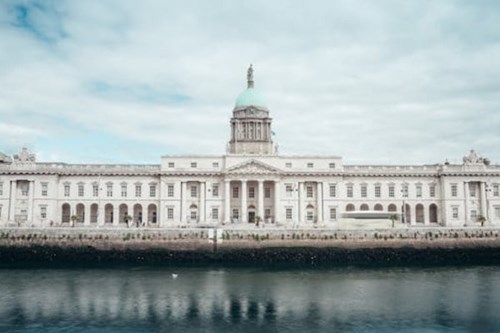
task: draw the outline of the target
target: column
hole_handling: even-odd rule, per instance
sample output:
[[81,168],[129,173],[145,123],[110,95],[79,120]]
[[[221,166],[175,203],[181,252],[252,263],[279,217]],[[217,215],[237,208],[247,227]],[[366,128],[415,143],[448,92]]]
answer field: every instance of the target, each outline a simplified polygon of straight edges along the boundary
[[27,226],[31,225],[33,223],[34,209],[34,181],[32,180],[30,181],[29,182],[28,202],[28,207]]
[[466,225],[470,224],[469,223],[469,211],[468,207],[469,193],[469,184],[468,182],[464,182],[464,220]]
[[303,203],[304,195],[304,186],[305,186],[304,182],[299,182],[298,185],[298,217],[297,221],[299,225],[300,224],[303,222],[304,218],[304,201]]
[[429,211],[430,213],[429,205],[427,204],[423,204],[424,221],[424,225],[429,225]]
[[225,223],[230,223],[231,220],[230,215],[230,180],[225,180],[224,197],[224,219]]
[[10,186],[10,193],[9,200],[10,198],[9,212],[9,216],[8,220],[12,223],[15,219],[15,204],[16,198],[17,192],[16,194],[17,188],[17,182],[16,180],[12,180]]
[[487,211],[488,211],[486,203],[486,186],[485,182],[480,182],[480,201],[481,212],[480,214],[488,220]]
[[317,182],[317,194],[316,192],[317,198],[317,222],[318,224],[322,224],[323,222],[323,190],[322,192],[323,187],[321,182]]
[[410,207],[410,225],[414,226],[415,224],[416,226],[416,205],[412,205],[408,204]]
[[258,217],[259,215],[263,222],[265,218],[264,207],[264,180],[258,180],[258,205],[257,210],[258,208],[257,215]]
[[280,182],[276,180],[274,183],[274,221],[276,225],[280,220],[281,207],[280,206]]
[[[117,203],[116,202],[113,206],[113,220],[112,225],[116,227],[119,226],[120,219],[119,210],[119,204]],[[145,222],[149,222],[147,212],[146,212],[145,216],[143,213],[143,217],[146,216]],[[144,221],[144,218],[143,219]]]
[[[105,222],[105,204],[104,204],[100,202],[98,204],[98,211],[97,222],[98,226],[104,226]],[[61,217],[61,214],[60,215]]]
[[242,184],[241,189],[241,219],[240,219],[242,223],[247,223],[248,219],[247,208],[247,180],[242,180],[241,183]]
[[200,182],[200,213],[199,222],[201,223],[205,223],[206,219],[206,204],[205,200],[206,196],[206,182]]
[[187,183],[185,182],[181,182],[181,198],[180,217],[180,222],[186,222],[185,219],[186,211],[187,213],[186,206],[186,199]]
[[84,226],[88,226],[90,225],[91,213],[91,204],[89,203],[85,205],[84,212]]

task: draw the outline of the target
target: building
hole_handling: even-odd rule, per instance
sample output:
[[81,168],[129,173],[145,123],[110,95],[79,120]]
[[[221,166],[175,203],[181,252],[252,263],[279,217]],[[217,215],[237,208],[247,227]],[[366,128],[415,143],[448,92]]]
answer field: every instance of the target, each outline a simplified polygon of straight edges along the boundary
[[280,155],[272,138],[272,121],[269,110],[254,84],[253,70],[250,66],[247,75],[247,88],[238,97],[231,117],[231,132],[226,156],[163,156],[159,165],[94,165],[38,162],[26,149],[11,157],[0,153],[0,226],[29,226],[44,227],[72,225],[90,227],[144,225],[162,228],[219,225],[246,225],[260,221],[282,227],[334,227],[343,221],[358,218],[384,218],[397,213],[408,225],[460,226],[478,224],[483,216],[487,224],[500,225],[500,165],[490,165],[489,160],[480,157],[473,151],[463,159],[463,164],[401,165],[344,165],[340,156],[292,156]]

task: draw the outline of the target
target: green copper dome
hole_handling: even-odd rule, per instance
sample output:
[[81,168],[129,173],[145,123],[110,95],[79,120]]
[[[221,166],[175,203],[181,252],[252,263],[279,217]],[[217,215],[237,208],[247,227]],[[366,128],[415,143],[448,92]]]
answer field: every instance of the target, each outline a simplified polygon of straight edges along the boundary
[[236,100],[236,104],[235,105],[236,107],[253,106],[258,106],[265,107],[266,104],[264,99],[260,92],[254,88],[249,87],[240,94]]

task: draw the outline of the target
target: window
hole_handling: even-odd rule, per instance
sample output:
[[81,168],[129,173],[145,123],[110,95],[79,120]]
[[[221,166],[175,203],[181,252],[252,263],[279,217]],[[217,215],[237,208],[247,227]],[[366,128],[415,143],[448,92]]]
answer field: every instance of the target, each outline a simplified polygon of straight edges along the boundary
[[266,198],[270,198],[271,196],[271,191],[270,187],[265,187],[264,190],[264,197]]
[[217,208],[212,208],[212,219],[214,220],[218,220],[219,218],[219,209]]
[[379,185],[375,185],[375,190],[374,188],[375,193],[375,197],[380,198],[381,196],[381,186]]
[[500,206],[495,206],[494,209],[495,219],[500,219]]
[[429,193],[430,197],[435,197],[436,193],[436,185],[432,184],[431,184],[429,188]]
[[121,197],[127,197],[127,185],[121,185]]
[[498,197],[499,195],[499,184],[494,184],[493,187],[493,195],[494,197]]
[[306,194],[307,198],[313,198],[313,187],[311,186],[307,186],[306,189]]
[[219,184],[212,184],[212,196],[215,197],[219,197]]
[[457,184],[451,184],[451,196],[453,197],[457,197],[457,193],[458,189]]
[[409,188],[408,184],[403,184],[402,187],[402,195],[405,199],[406,198],[409,196]]
[[197,211],[195,210],[191,210],[190,213],[190,218],[193,222],[193,220],[197,220]]
[[172,207],[168,207],[167,210],[167,219],[169,220],[173,220],[174,218],[174,208]]
[[271,216],[271,209],[267,208],[266,208],[264,212],[264,215],[265,219],[269,219]]
[[470,184],[470,188],[469,186],[470,192],[470,197],[476,197],[476,185],[474,184]]
[[99,191],[98,184],[93,184],[92,188],[93,196],[94,197],[98,197],[99,193]]
[[361,185],[361,197],[366,198],[367,196],[367,185]]
[[286,187],[286,197],[292,197],[293,189],[293,188],[291,184],[287,184]]
[[234,188],[233,186],[233,198],[239,198],[239,187],[235,186]]
[[47,217],[47,207],[45,206],[41,206],[40,209],[40,216],[42,219],[46,219]]
[[353,196],[353,186],[352,184],[348,184],[347,187],[347,197],[348,197],[352,198]]
[[150,197],[156,197],[156,185],[150,185],[149,189],[150,191]]
[[137,197],[141,197],[142,195],[142,185],[140,184],[136,184],[135,187],[135,196]]
[[174,168],[175,167],[175,163],[173,162],[169,162],[168,164],[168,168]]
[[389,197],[394,198],[395,196],[395,186],[393,185],[389,185]]
[[112,197],[113,195],[113,185],[111,184],[107,184],[107,197]]
[[[48,196],[48,184],[46,183],[42,183],[41,194],[43,196]],[[1,191],[1,185],[0,187],[0,193]],[[1,196],[1,192],[0,194]]]
[[458,207],[452,207],[452,215],[453,219],[457,219],[459,218],[459,214]]
[[292,208],[286,208],[286,220],[292,220],[293,216],[293,215],[292,212],[293,214]]
[[248,197],[251,198],[255,198],[255,188],[253,187],[249,187],[248,190]]
[[477,221],[477,210],[472,210],[471,209],[470,214],[471,221],[475,221],[473,222]]
[[416,186],[416,197],[421,198],[422,196],[422,185],[418,184]]
[[213,168],[219,168],[219,163],[217,162],[213,162],[212,164]]
[[174,185],[172,184],[168,184],[167,187],[167,196],[170,197],[174,197]]
[[23,186],[22,184],[21,190],[21,194],[24,196],[28,196],[28,184],[24,184]]
[[239,209],[235,208],[232,211],[232,217],[234,220],[238,220],[239,218]]
[[329,187],[329,196],[332,197],[336,197],[336,185],[334,184],[330,184]]
[[0,205],[0,219],[2,215],[2,205]]
[[307,163],[307,168],[313,168],[314,167],[314,163]]
[[336,220],[337,217],[336,208],[330,208],[330,220]]
[[334,164],[336,163],[329,163],[329,167],[330,169],[334,169],[336,165]]
[[286,168],[292,168],[292,163],[291,162],[287,162],[285,165]]
[[0,182],[0,196],[3,196],[3,182]]
[[84,195],[84,184],[78,184],[78,195],[79,197],[83,197]]
[[191,168],[197,168],[197,162],[191,162]]
[[70,186],[69,184],[65,184],[64,187],[64,195],[65,197],[69,197],[70,195]]
[[314,217],[314,215],[312,214],[314,214],[312,210],[308,210],[306,214],[307,221],[311,221],[309,222],[313,221]]
[[193,185],[190,188],[190,193],[192,198],[196,198],[197,196],[197,186]]

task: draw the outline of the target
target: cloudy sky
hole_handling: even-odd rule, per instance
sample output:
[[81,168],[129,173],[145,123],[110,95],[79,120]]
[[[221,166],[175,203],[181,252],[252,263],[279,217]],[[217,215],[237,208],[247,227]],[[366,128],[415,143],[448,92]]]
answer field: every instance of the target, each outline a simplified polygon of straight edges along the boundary
[[500,1],[490,1],[328,1],[154,1],[94,0],[82,1],[22,1],[2,0],[0,5],[0,151],[13,154],[24,145],[37,152],[39,160],[84,163],[158,163],[162,154],[223,154],[229,137],[229,121],[236,97],[246,86],[246,69],[251,62],[254,66],[256,86],[265,96],[272,115],[275,138],[282,154],[306,154],[341,155],[347,164],[404,164],[458,161],[472,148],[496,163],[500,161]]

